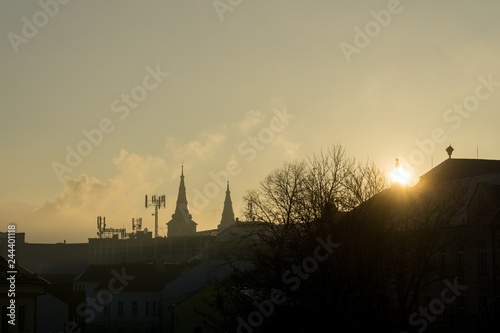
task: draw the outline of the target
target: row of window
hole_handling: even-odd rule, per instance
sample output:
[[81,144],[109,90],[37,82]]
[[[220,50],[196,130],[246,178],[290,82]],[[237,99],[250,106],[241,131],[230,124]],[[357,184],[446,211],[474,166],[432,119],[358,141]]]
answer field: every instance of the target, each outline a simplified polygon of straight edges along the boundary
[[[433,315],[439,316],[439,323],[441,327],[448,327],[453,325],[453,317],[457,328],[463,328],[466,321],[466,314],[465,296],[458,296],[456,300],[456,305],[447,307],[437,312],[433,312]],[[477,316],[478,324],[481,325],[487,325],[494,317],[491,304],[493,300],[490,300],[486,297],[482,296],[477,298]],[[424,304],[428,305],[432,303],[430,295],[426,295],[424,298]],[[469,315],[473,314],[470,309],[468,309]],[[452,311],[454,307],[455,311]]]
[[103,254],[96,253],[91,255],[90,258],[91,260],[95,260],[99,258],[131,258],[152,259],[157,257],[166,258],[176,256],[189,256],[197,253],[193,253],[181,251],[174,251],[170,253],[161,252],[157,255],[145,253],[144,254],[134,253],[128,253],[130,254],[122,253],[101,253]]
[[[500,240],[497,240],[496,252],[495,262],[493,263],[493,258],[489,258],[488,251],[486,247],[486,243],[483,241],[478,242],[477,257],[477,273],[481,275],[488,274],[489,272],[489,265],[493,264],[496,268],[496,269],[500,271]],[[465,271],[465,250],[463,245],[459,245],[457,249],[457,269],[459,274],[463,275]],[[446,253],[444,252],[440,254],[439,267],[444,272],[447,265]]]
[[188,249],[204,247],[199,244],[174,244],[176,245],[156,246],[158,247],[148,246],[92,246],[89,247],[89,251],[93,252],[94,251],[101,251],[124,250],[133,250],[137,251],[140,250],[149,251],[153,251],[156,249],[165,249],[169,250],[170,249]]
[[[133,301],[127,304],[123,301],[119,301],[116,308],[118,317],[130,316],[135,317],[140,315],[149,316],[157,316],[159,313],[159,309],[157,301],[147,301],[139,303],[138,301]],[[110,315],[110,305],[107,305],[104,310],[104,313],[106,317]]]
[[73,291],[78,291],[82,292],[85,291],[85,285],[82,283],[75,283],[73,286]]

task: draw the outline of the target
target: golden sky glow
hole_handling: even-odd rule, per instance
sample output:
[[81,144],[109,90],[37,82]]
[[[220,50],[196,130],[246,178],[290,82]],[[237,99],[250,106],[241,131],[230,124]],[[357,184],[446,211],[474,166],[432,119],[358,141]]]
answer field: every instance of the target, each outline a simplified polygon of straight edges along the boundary
[[390,179],[392,183],[396,183],[402,185],[406,185],[410,184],[412,180],[412,176],[409,170],[405,167],[397,163],[390,173]]
[[163,226],[173,213],[182,161],[185,172],[188,201],[199,230],[216,228],[222,212],[226,178],[230,179],[235,215],[242,218],[242,196],[267,174],[287,161],[304,158],[338,142],[357,160],[373,159],[383,171],[390,174],[396,158],[417,177],[447,158],[445,148],[451,143],[455,149],[453,157],[498,159],[500,88],[499,2],[486,0],[406,1],[243,1],[227,10],[214,6],[214,1],[45,1],[42,7],[38,1],[1,1],[0,6],[0,101],[0,143],[2,158],[0,177],[0,228],[5,231],[8,223],[16,223],[31,242],[84,242],[95,235],[95,217],[105,215],[109,226],[131,228],[131,218],[143,217],[144,227],[152,229],[153,218],[143,204],[144,194],[166,194],[167,206],[159,212]]

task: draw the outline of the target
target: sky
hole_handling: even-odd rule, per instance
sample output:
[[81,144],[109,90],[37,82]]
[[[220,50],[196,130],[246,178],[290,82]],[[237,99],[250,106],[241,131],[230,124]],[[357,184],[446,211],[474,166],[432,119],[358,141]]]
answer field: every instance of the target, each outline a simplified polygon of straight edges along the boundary
[[144,195],[166,195],[166,207],[159,210],[160,235],[166,235],[165,225],[174,211],[182,164],[184,171],[189,206],[199,231],[216,228],[222,212],[226,182],[229,178],[235,215],[243,220],[244,193],[259,186],[261,179],[286,162],[304,159],[335,144],[341,144],[349,155],[360,161],[371,160],[388,175],[397,158],[417,177],[448,158],[445,149],[450,143],[454,148],[453,158],[499,159],[500,54],[500,4],[497,0],[305,1],[290,0],[106,1],[54,0],[26,1],[0,1],[0,148],[2,160],[0,171],[0,229],[5,233],[10,223],[32,243],[85,242],[96,235],[96,216],[105,216],[108,227],[131,229],[131,218],[143,217],[143,227],[154,230],[153,208],[144,208]]

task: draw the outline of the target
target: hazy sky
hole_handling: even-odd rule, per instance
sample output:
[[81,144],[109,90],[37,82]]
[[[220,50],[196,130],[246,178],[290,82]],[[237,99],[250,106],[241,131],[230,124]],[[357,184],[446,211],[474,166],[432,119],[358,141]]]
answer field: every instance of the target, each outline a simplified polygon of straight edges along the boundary
[[160,210],[161,229],[173,214],[182,162],[184,166],[188,200],[199,231],[217,227],[223,208],[225,173],[229,173],[235,214],[242,218],[243,195],[271,171],[289,160],[300,159],[340,142],[349,154],[359,160],[371,159],[387,173],[397,157],[408,162],[419,176],[447,158],[445,149],[451,142],[455,149],[454,157],[475,158],[479,146],[479,158],[499,159],[500,63],[500,4],[499,0],[303,1],[240,0],[200,1],[102,1],[56,0],[26,1],[6,0],[0,2],[0,66],[1,126],[0,227],[3,232],[11,222],[32,242],[85,242],[96,233],[96,216],[105,216],[108,226],[130,228],[132,217],[143,217],[143,226],[153,230],[153,208],[144,208],[144,194],[166,194],[167,208]]

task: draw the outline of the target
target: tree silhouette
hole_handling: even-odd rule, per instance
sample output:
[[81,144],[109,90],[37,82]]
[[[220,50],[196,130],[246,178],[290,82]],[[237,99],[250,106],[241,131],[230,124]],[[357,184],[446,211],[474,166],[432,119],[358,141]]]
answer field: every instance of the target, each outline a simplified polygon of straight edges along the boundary
[[[223,329],[258,332],[284,331],[289,332],[309,332],[327,327],[336,330],[396,331],[408,325],[408,316],[416,307],[422,292],[431,283],[452,273],[439,269],[435,259],[439,252],[458,237],[458,229],[454,226],[463,195],[460,185],[439,187],[421,184],[411,188],[400,186],[388,187],[383,173],[370,161],[361,163],[347,156],[341,145],[333,145],[326,152],[314,155],[306,160],[286,163],[263,179],[258,189],[249,191],[244,198],[250,203],[247,213],[256,222],[254,231],[259,239],[249,245],[253,269],[243,274],[235,274],[232,279],[225,281],[224,298],[231,306],[232,314],[227,311]],[[272,294],[284,295],[281,302],[272,303]]]

